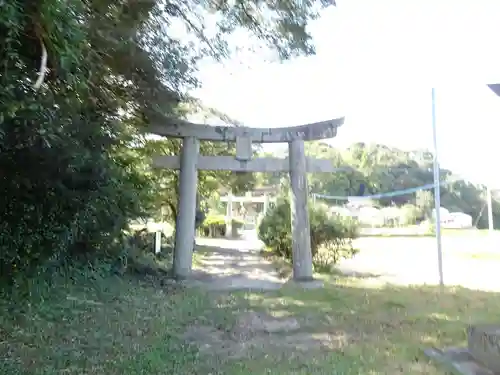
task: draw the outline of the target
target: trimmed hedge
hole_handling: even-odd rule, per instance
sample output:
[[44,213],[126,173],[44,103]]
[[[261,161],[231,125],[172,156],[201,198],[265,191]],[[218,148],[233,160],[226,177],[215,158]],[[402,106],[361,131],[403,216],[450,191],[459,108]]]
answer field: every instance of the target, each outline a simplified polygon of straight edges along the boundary
[[[226,236],[226,220],[224,215],[208,215],[203,222],[200,227],[201,236],[202,235],[206,237],[217,238]],[[233,218],[232,223],[232,237],[237,237],[239,229],[243,227],[244,223],[241,221]]]

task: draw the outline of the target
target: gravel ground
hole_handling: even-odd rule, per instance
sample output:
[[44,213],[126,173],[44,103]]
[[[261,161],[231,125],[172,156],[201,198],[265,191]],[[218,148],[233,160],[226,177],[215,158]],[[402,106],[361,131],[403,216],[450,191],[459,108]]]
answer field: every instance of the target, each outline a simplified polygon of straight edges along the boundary
[[[435,238],[424,237],[420,238],[361,238],[355,243],[361,252],[352,259],[342,261],[339,266],[339,270],[350,273],[367,273],[379,275],[381,280],[401,284],[437,284],[439,280],[437,244]],[[443,266],[444,283],[448,285],[458,285],[474,289],[500,290],[500,279],[497,275],[500,268],[500,244],[498,236],[494,238],[482,235],[484,236],[448,236],[442,238]]]

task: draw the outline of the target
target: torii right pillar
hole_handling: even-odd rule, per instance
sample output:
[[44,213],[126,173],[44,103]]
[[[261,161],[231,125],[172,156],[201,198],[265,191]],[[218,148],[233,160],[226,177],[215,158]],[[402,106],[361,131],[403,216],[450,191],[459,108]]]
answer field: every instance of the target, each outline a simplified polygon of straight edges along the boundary
[[296,281],[313,281],[313,270],[311,246],[311,240],[309,216],[308,205],[308,197],[307,174],[304,140],[300,139],[296,139],[289,142],[290,183],[291,183],[290,195],[291,215],[292,241],[293,269],[293,279]]

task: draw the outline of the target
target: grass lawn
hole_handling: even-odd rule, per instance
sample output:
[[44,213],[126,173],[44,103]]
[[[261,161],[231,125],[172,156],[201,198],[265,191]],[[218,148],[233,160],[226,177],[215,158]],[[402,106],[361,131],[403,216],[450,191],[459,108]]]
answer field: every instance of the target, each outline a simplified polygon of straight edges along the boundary
[[[0,308],[0,374],[24,374],[49,375],[62,374],[194,374],[204,367],[198,361],[196,348],[185,344],[180,337],[187,326],[204,321],[203,313],[215,308],[205,294],[195,290],[185,291],[177,287],[167,286],[131,278],[112,277],[70,285],[58,284],[50,297],[39,301],[18,311],[19,307],[14,306],[16,313],[8,313],[13,305],[3,301]],[[219,315],[213,314],[210,320],[216,322]]]
[[[465,345],[465,330],[468,324],[482,322],[496,322],[500,317],[500,295],[458,288],[446,289],[442,294],[437,287],[387,287],[372,281],[349,278],[337,279],[326,278],[326,288],[317,290],[301,290],[289,288],[274,293],[258,294],[246,294],[245,298],[253,308],[278,316],[295,316],[301,323],[301,331],[313,339],[321,341],[323,345],[306,353],[289,352],[287,357],[274,356],[270,353],[263,357],[254,358],[232,365],[230,374],[330,374],[432,374],[447,374],[444,370],[429,362],[422,354],[422,348],[433,346],[440,347]],[[273,372],[265,372],[268,367]]]
[[[210,293],[131,278],[111,278],[58,286],[48,298],[34,303],[20,314],[8,311],[14,306],[2,301],[0,321],[0,374],[72,375],[89,374],[230,374],[235,375],[284,374],[355,374],[359,375],[392,374],[445,374],[444,370],[433,366],[422,354],[421,349],[428,346],[460,345],[464,343],[466,325],[471,322],[494,322],[500,320],[500,299],[497,294],[463,289],[447,289],[442,294],[435,288],[386,287],[368,279],[325,277],[326,288],[317,290],[301,290],[291,286],[275,292],[257,293],[241,292],[231,293]],[[294,319],[297,323],[292,331],[267,333],[252,328],[252,322],[243,331],[237,320],[250,311],[279,319]],[[198,345],[185,342],[185,332],[193,331]]]

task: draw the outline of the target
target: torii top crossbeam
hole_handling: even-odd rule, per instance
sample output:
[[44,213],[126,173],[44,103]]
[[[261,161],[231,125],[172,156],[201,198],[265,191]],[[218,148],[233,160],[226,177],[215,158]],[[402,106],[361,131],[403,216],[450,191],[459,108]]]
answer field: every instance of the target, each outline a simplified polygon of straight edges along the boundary
[[216,141],[230,141],[234,142],[239,138],[249,138],[251,142],[260,143],[275,143],[288,142],[299,139],[306,141],[311,141],[332,138],[336,136],[338,127],[344,123],[344,117],[336,119],[291,127],[275,128],[264,128],[221,126],[217,126],[198,124],[179,119],[175,119],[165,118],[164,124],[157,121],[153,122],[147,129],[151,133],[163,136],[180,138],[193,136],[201,140]]

